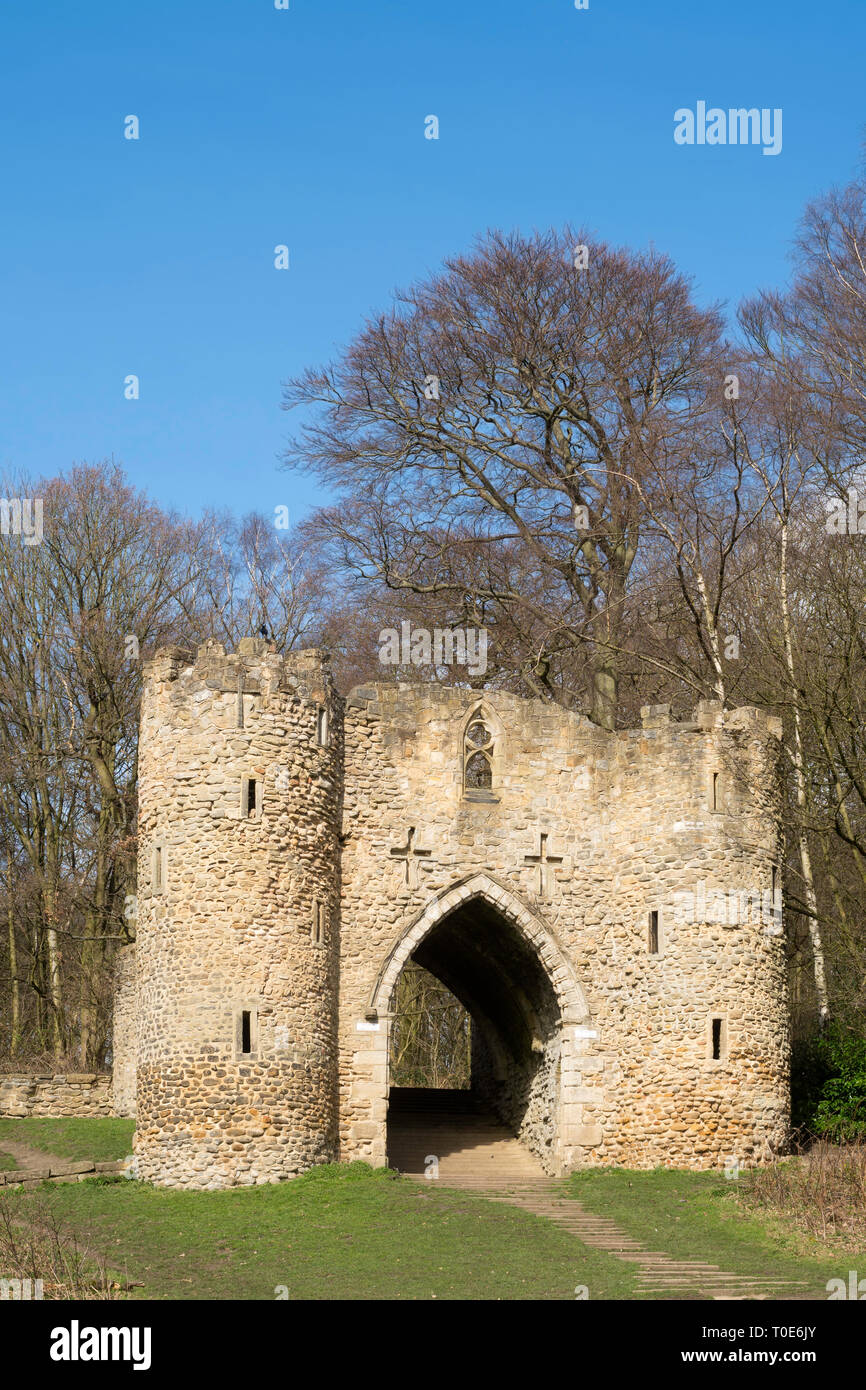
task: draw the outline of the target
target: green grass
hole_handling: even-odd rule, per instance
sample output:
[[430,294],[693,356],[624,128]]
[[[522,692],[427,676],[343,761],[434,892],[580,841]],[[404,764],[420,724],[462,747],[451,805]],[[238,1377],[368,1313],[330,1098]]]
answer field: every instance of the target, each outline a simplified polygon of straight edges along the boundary
[[574,1300],[577,1285],[586,1285],[590,1298],[633,1298],[636,1280],[633,1268],[612,1256],[585,1248],[575,1237],[546,1221],[506,1205],[404,1179],[385,1170],[354,1164],[324,1166],[288,1183],[210,1193],[159,1189],[126,1180],[40,1187],[35,1193],[9,1193],[25,1213],[28,1202],[48,1203],[91,1249],[107,1254],[111,1269],[145,1285],[131,1296],[146,1299],[274,1299],[277,1286],[287,1287],[289,1299],[418,1300]]
[[[680,1290],[658,1295],[638,1287],[636,1266],[586,1246],[564,1229],[519,1209],[431,1184],[418,1184],[387,1171],[355,1164],[324,1166],[288,1183],[216,1192],[183,1192],[110,1177],[26,1192],[9,1189],[8,1196],[25,1214],[29,1202],[47,1203],[88,1248],[105,1254],[113,1271],[142,1286],[130,1296],[145,1299],[274,1299],[277,1286],[285,1286],[291,1299],[417,1300],[422,1299],[572,1300],[578,1285],[586,1285],[591,1300],[688,1297]],[[827,1280],[845,1275],[849,1264],[781,1222],[748,1210],[738,1197],[750,1175],[728,1182],[718,1172],[595,1170],[573,1174],[562,1187],[588,1211],[608,1217],[651,1250],[713,1264],[730,1273],[804,1281],[789,1296],[825,1299]],[[132,1121],[113,1119],[75,1120],[1,1119],[0,1136],[71,1158],[116,1159],[131,1151]]]
[[25,1144],[35,1149],[75,1161],[90,1160],[97,1162],[120,1160],[131,1152],[135,1121],[129,1119],[105,1117],[91,1118],[42,1118],[0,1118],[0,1146],[4,1140]]
[[16,1161],[11,1154],[5,1152],[0,1149],[0,1172],[15,1170],[17,1167]]
[[747,1174],[730,1181],[717,1172],[691,1172],[667,1169],[640,1172],[618,1169],[595,1169],[571,1175],[566,1188],[588,1211],[611,1218],[649,1249],[665,1251],[675,1257],[710,1262],[729,1272],[806,1281],[798,1296],[826,1298],[826,1280],[840,1275],[840,1258],[829,1253],[803,1255],[799,1235],[775,1222],[765,1222],[745,1210],[738,1198],[737,1184],[750,1181]]

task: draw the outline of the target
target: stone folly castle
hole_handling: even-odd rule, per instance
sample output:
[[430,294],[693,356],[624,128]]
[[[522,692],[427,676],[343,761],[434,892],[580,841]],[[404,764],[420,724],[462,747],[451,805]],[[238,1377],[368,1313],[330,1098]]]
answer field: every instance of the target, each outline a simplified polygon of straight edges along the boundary
[[339,698],[320,652],[273,653],[263,641],[247,638],[232,655],[210,642],[192,665],[180,649],[163,649],[146,667],[140,746],[140,841],[137,944],[120,953],[115,1020],[115,1109],[137,1116],[136,1160],[139,1177],[171,1187],[210,1188],[277,1181],[336,1158],[385,1164],[388,1152],[389,1044],[395,984],[410,959],[437,975],[472,1017],[472,1090],[553,1174],[588,1165],[706,1167],[759,1161],[784,1147],[788,1124],[788,1033],[784,939],[780,924],[777,721],[749,708],[728,712],[702,701],[689,722],[672,722],[667,705],[645,708],[641,728],[611,733],[562,708],[509,694],[417,684],[372,684]]

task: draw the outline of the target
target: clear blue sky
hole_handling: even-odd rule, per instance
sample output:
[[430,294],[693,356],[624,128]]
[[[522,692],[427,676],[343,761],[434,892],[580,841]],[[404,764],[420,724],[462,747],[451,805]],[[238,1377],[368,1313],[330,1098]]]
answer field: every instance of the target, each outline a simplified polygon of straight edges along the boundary
[[[0,159],[3,211],[0,226],[0,466],[47,474],[112,455],[160,502],[196,514],[209,504],[244,512],[288,504],[296,519],[317,500],[315,481],[279,471],[277,457],[290,425],[278,402],[285,377],[331,356],[397,287],[425,274],[488,228],[582,224],[614,242],[665,249],[695,281],[698,298],[728,301],[786,277],[789,241],[805,201],[856,171],[866,121],[865,0],[595,0],[582,12],[569,0],[295,0],[279,12],[270,0],[3,0],[0,22]],[[674,110],[702,100],[711,105],[783,108],[783,150],[776,158],[751,147],[679,147],[673,142]],[[122,382],[130,372],[140,376],[141,399],[125,401]],[[290,246],[291,270],[272,267],[277,243]],[[123,139],[124,116],[139,116],[140,140]],[[424,139],[424,117],[439,117],[440,140]]]

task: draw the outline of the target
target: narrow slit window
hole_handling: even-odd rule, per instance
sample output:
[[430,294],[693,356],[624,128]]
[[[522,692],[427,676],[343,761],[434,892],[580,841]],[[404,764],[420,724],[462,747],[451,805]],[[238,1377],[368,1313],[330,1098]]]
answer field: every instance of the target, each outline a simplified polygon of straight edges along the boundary
[[153,854],[153,889],[155,893],[161,893],[163,890],[164,876],[164,851],[162,846],[155,846]]
[[718,772],[712,773],[712,782],[711,803],[713,812],[720,810],[720,781]]
[[717,1016],[711,1019],[710,1055],[713,1061],[719,1061],[724,1060],[726,1053],[726,1036],[725,1021],[723,1017]]
[[317,901],[314,905],[312,936],[313,943],[317,945],[324,945],[326,939],[327,909],[325,904]]
[[258,1058],[258,1009],[254,1006],[247,1008],[237,1008],[234,1012],[234,1055],[236,1059],[249,1058],[254,1059]]
[[771,870],[771,890],[772,894],[771,901],[772,905],[775,906],[778,886],[778,868],[774,865]]
[[240,820],[260,820],[262,812],[262,800],[263,784],[260,778],[254,777],[243,777],[241,781],[240,802]]
[[653,910],[649,912],[648,928],[648,948],[649,954],[658,954],[659,950],[659,914],[657,910]]
[[320,707],[318,711],[317,726],[317,742],[320,747],[327,746],[328,740],[328,713],[326,707]]

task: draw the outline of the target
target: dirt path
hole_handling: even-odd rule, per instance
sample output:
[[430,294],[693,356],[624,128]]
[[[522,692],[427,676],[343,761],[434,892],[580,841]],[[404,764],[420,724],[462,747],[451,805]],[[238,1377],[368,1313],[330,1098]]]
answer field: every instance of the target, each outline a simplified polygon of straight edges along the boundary
[[75,1160],[50,1153],[4,1137],[0,1142],[0,1152],[11,1154],[14,1159],[23,1177],[27,1171],[38,1170],[45,1170],[50,1168],[63,1169],[68,1169]]

